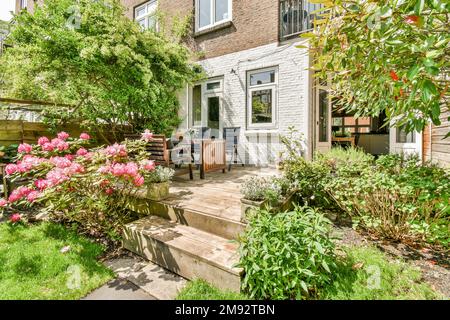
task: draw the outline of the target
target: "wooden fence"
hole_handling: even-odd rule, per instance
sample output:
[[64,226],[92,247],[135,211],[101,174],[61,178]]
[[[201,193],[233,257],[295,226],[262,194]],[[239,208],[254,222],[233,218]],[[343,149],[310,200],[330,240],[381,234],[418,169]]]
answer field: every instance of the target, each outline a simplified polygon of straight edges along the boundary
[[[46,136],[50,138],[55,136],[56,134],[50,132],[49,128],[45,124],[38,122],[28,122],[20,120],[0,120],[0,145],[4,145],[7,146],[12,144],[27,143],[36,143],[39,137]],[[119,134],[116,139],[113,134],[106,129],[102,129],[101,126],[94,132],[88,132],[96,141],[99,144],[109,143],[123,140]],[[81,133],[87,131],[82,129],[76,124],[69,124],[60,128],[59,131],[64,131],[68,133],[73,137],[78,137]]]

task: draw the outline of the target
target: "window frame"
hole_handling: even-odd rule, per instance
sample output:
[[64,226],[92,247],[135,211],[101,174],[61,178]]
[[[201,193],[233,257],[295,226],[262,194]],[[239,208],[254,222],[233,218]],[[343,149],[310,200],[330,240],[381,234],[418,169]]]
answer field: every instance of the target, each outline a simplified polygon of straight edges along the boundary
[[[133,11],[134,21],[137,23],[142,27],[139,23],[138,21],[144,19],[145,23],[145,25],[142,30],[149,30],[153,29],[149,27],[148,23],[148,19],[151,17],[155,17],[157,16],[158,4],[158,0],[150,0],[145,2],[144,2],[134,7],[134,13]],[[148,6],[155,3],[156,5],[154,11],[149,13],[148,10]],[[140,16],[136,15],[138,11],[144,7],[146,11],[146,13]],[[155,31],[158,31],[158,22],[156,18],[155,25]]]
[[[219,111],[221,117],[222,109],[223,89],[224,77],[213,77],[201,82],[194,83],[190,88],[189,108],[188,112],[189,122],[189,127],[196,129],[201,128],[207,126],[208,122],[208,112],[209,114],[208,105],[208,98],[218,97],[219,99],[220,107],[219,105],[220,110]],[[194,100],[193,102],[194,95],[194,88],[200,85],[200,98],[201,106],[200,108],[201,112],[201,116],[200,125],[194,125]],[[207,85],[211,83],[216,83],[220,83],[219,88],[212,89],[208,90]]]
[[28,6],[28,1],[26,0],[20,0],[20,9],[23,10],[21,9],[26,9]]
[[205,30],[210,29],[216,26],[232,21],[232,15],[233,9],[232,11],[233,2],[232,0],[228,0],[229,14],[227,19],[224,19],[217,22],[216,19],[216,0],[209,0],[211,5],[209,6],[211,7],[210,12],[210,24],[206,25],[207,26],[200,27],[200,0],[195,0],[195,32],[199,32]]
[[[278,125],[278,86],[279,78],[278,66],[264,68],[247,71],[247,86],[246,90],[247,102],[247,129],[253,130],[254,129],[276,129]],[[272,90],[272,121],[269,123],[252,123],[253,105],[253,92],[262,90]],[[269,72],[274,70],[274,82],[254,85],[251,85],[251,75],[260,73]]]

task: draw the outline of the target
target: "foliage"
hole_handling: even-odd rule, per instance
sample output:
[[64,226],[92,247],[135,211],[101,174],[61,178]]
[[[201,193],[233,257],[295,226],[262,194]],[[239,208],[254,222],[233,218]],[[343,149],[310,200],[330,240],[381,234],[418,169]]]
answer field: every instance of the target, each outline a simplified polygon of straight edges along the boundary
[[344,247],[344,256],[338,258],[336,276],[331,284],[323,288],[320,293],[320,298],[327,300],[408,300],[442,299],[441,295],[433,291],[430,286],[422,281],[422,276],[420,271],[417,267],[413,267],[401,260],[389,261],[389,257],[373,247]]
[[166,182],[170,181],[173,177],[175,172],[173,169],[166,167],[161,166],[157,166],[154,171],[151,171],[147,176],[146,183],[159,183]]
[[181,290],[176,299],[179,300],[245,300],[249,299],[244,295],[228,291],[224,291],[217,288],[211,285],[205,281],[200,279],[198,279],[188,283],[185,287]]
[[291,190],[291,186],[288,180],[283,177],[279,177],[275,176],[269,177],[253,176],[246,179],[243,183],[241,187],[241,192],[244,198],[245,199],[253,201],[265,201],[267,200],[270,204],[275,205],[279,203]]
[[359,175],[365,171],[369,169],[370,170],[374,162],[374,157],[366,152],[359,148],[350,147],[345,149],[341,147],[333,147],[332,149],[324,153],[317,153],[315,159],[316,162],[323,163],[330,167],[332,173],[340,176],[344,175],[349,176]]
[[[94,289],[104,284],[113,277],[113,273],[101,263],[97,261],[97,257],[103,253],[104,249],[101,245],[94,243],[72,231],[68,230],[61,225],[50,223],[44,223],[36,225],[19,225],[13,226],[2,223],[0,227],[0,300],[15,300],[80,299]],[[66,253],[61,252],[62,248],[71,248]],[[79,276],[79,282],[77,282],[77,276]]]
[[179,124],[177,90],[197,78],[198,68],[189,62],[190,52],[176,39],[150,30],[142,31],[139,25],[124,15],[124,9],[118,0],[93,1],[89,0],[46,0],[35,8],[33,15],[24,10],[16,17],[7,43],[11,45],[0,58],[0,86],[9,97],[50,101],[68,106],[47,106],[44,115],[47,123],[54,126],[72,120],[79,122],[83,125],[93,128],[100,122],[108,124],[113,131],[121,130],[120,124],[130,124],[136,133],[146,128],[159,133],[169,134]]
[[389,122],[398,126],[405,125],[406,131],[421,131],[430,119],[436,126],[440,124],[439,115],[449,107],[449,79],[450,61],[449,57],[450,27],[449,17],[450,2],[442,0],[425,1],[421,0],[391,0],[369,1],[361,0],[351,1],[334,0],[330,1],[315,1],[323,5],[314,32],[301,35],[310,41],[314,62],[313,68],[320,79],[330,79],[330,89],[333,96],[337,98],[335,104],[350,113],[355,112],[356,116],[377,116],[384,110]]
[[[116,144],[106,147],[99,147],[88,151],[84,147],[89,141],[89,135],[85,133],[81,134],[79,138],[70,138],[66,132],[60,132],[57,137],[51,140],[45,137],[40,138],[37,145],[22,144],[18,146],[19,155],[16,163],[7,165],[6,172],[13,180],[26,178],[29,184],[17,188],[11,192],[7,201],[0,199],[0,207],[6,207],[11,212],[19,210],[24,210],[29,207],[38,206],[54,218],[78,222],[93,236],[99,236],[106,235],[113,239],[120,238],[122,225],[129,219],[130,212],[126,208],[126,204],[130,196],[146,183],[148,177],[155,168],[153,161],[147,160],[148,156],[145,150],[146,140],[126,141],[122,144]],[[147,132],[142,136],[148,138],[152,135]]]
[[444,245],[448,245],[449,234],[450,205],[449,201],[450,193],[450,174],[443,169],[433,165],[421,165],[416,157],[406,159],[398,155],[381,156],[377,161],[376,166],[371,170],[364,170],[360,176],[339,175],[328,181],[325,189],[338,205],[352,217],[356,226],[362,227],[381,236],[395,240],[410,241],[425,241],[438,242]]
[[18,145],[16,144],[12,144],[8,146],[0,146],[0,163],[8,163],[12,162],[17,155],[17,151]]
[[334,257],[334,245],[329,235],[330,222],[320,213],[311,208],[303,207],[297,207],[294,211],[281,213],[274,215],[264,209],[251,217],[247,228],[240,240],[240,261],[239,266],[245,270],[242,282],[242,290],[253,299],[300,299],[315,296],[319,288],[330,282],[335,268]]

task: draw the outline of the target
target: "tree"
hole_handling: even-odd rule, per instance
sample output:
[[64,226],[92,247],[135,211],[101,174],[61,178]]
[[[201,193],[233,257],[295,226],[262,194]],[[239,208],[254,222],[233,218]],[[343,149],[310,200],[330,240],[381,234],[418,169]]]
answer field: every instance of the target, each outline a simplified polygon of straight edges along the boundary
[[357,115],[376,116],[385,111],[389,122],[397,126],[404,126],[407,131],[420,130],[430,121],[439,126],[441,111],[449,110],[450,61],[449,57],[450,27],[449,13],[450,5],[449,1],[431,0],[391,0],[369,1],[365,0],[343,1],[317,1],[310,1],[323,4],[323,8],[317,14],[316,27],[314,31],[302,36],[310,39],[310,47],[314,57],[313,69],[317,71],[317,76],[323,79],[329,78],[330,90],[338,106]]
[[124,9],[117,0],[45,0],[42,5],[36,7],[34,14],[30,14],[24,11],[14,17],[14,23],[7,43],[11,45],[0,58],[0,88],[10,97],[49,101],[61,104],[67,104],[72,107],[46,107],[44,114],[47,122],[53,125],[75,120],[89,128],[102,123],[110,124],[112,131],[118,130],[119,124],[130,124],[136,132],[147,128],[155,132],[168,134],[179,124],[177,90],[195,79],[198,72],[197,67],[190,63],[190,51],[178,41],[151,30],[144,31],[133,21],[124,16]]

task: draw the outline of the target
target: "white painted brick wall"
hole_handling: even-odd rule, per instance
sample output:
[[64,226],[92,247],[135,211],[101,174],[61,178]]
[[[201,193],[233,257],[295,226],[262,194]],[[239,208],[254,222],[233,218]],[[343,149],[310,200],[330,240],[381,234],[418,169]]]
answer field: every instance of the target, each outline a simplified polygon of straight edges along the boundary
[[[278,93],[276,98],[278,102],[278,121],[276,130],[270,130],[271,141],[276,140],[280,134],[287,134],[289,126],[293,126],[298,130],[304,133],[307,140],[307,145],[310,145],[309,109],[310,99],[310,83],[308,67],[309,63],[309,55],[305,49],[295,48],[300,43],[292,43],[281,45],[276,43],[205,60],[200,62],[209,77],[223,77],[224,81],[223,100],[223,126],[241,127],[241,150],[259,150],[261,156],[267,153],[276,156],[281,146],[271,146],[270,150],[267,150],[266,131],[246,130],[246,107],[247,103],[246,82],[247,71],[276,66],[278,67]],[[179,130],[185,130],[188,125],[188,101],[186,92],[180,93],[181,116],[184,120]],[[233,68],[237,73],[232,73]],[[246,162],[249,162],[248,155]],[[259,164],[264,164],[263,160]]]

